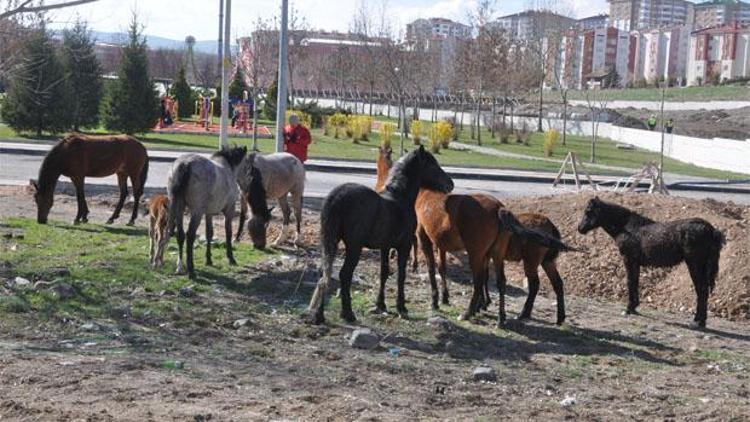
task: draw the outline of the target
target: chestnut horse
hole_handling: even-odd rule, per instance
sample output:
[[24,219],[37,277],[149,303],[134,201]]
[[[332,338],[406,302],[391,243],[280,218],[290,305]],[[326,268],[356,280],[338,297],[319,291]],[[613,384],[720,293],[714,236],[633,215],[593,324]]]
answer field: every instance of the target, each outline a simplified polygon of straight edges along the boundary
[[390,168],[391,168],[393,163],[392,158],[392,149],[389,147],[384,149],[381,145],[379,148],[379,155],[377,161],[377,179],[375,187],[375,191],[379,193],[384,190]]
[[[428,265],[428,270],[432,292],[432,307],[437,310],[439,297],[435,277],[435,259],[433,247],[437,247],[440,257],[440,271],[443,293],[443,303],[448,304],[448,293],[445,275],[445,252],[467,251],[474,286],[469,308],[459,318],[468,319],[488,302],[487,290],[489,261],[493,260],[499,297],[498,325],[503,325],[506,319],[505,306],[506,279],[504,273],[504,261],[529,252],[527,266],[535,270],[549,250],[573,250],[552,233],[526,227],[494,197],[481,194],[462,195],[423,190],[419,194],[415,205],[418,221],[417,236]],[[537,275],[537,289],[530,288],[528,306],[532,305],[538,289],[538,279]],[[536,246],[523,248],[527,244]],[[558,311],[558,322],[562,315]]]
[[89,210],[86,203],[84,191],[84,177],[104,177],[117,174],[120,191],[120,196],[114,212],[106,224],[111,224],[118,218],[128,193],[127,188],[127,181],[129,177],[133,188],[134,204],[131,218],[127,225],[133,225],[138,214],[138,207],[147,177],[149,160],[145,147],[136,139],[130,136],[89,136],[77,134],[71,134],[62,139],[49,151],[40,168],[38,180],[31,183],[35,191],[34,197],[37,207],[37,221],[41,224],[46,224],[53,201],[55,187],[60,175],[70,177],[76,189],[78,211],[73,224],[86,223]]
[[163,257],[166,244],[163,240],[167,238],[167,233],[169,206],[169,200],[167,196],[162,194],[158,194],[151,198],[148,205],[149,223],[149,236],[150,240],[149,247],[150,263],[153,269],[163,265]]

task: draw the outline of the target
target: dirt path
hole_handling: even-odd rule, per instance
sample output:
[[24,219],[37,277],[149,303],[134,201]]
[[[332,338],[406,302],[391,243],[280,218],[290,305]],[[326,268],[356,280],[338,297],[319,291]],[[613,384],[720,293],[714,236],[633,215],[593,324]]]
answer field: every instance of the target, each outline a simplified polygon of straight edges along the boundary
[[[195,312],[176,318],[134,318],[127,313],[92,322],[74,314],[59,320],[48,320],[37,314],[0,314],[0,418],[11,420],[395,420],[425,419],[456,420],[497,419],[511,414],[514,420],[750,420],[750,324],[710,316],[708,331],[688,330],[686,313],[665,313],[644,305],[642,317],[622,317],[623,302],[568,295],[569,323],[562,327],[554,326],[554,301],[542,296],[537,301],[534,320],[525,324],[512,320],[505,329],[494,328],[495,307],[472,322],[457,322],[455,317],[467,303],[470,289],[460,265],[451,265],[453,305],[438,313],[448,319],[431,325],[428,292],[421,275],[408,275],[407,294],[410,319],[365,314],[371,305],[378,266],[375,253],[367,253],[356,272],[354,303],[359,325],[371,328],[383,338],[378,349],[367,351],[350,348],[346,342],[355,326],[344,325],[337,317],[339,300],[331,299],[327,310],[328,326],[308,326],[299,319],[316,279],[317,252],[313,248],[302,250],[283,249],[280,258],[246,268],[246,278],[213,284],[203,293],[182,299],[194,305]],[[0,188],[0,218],[28,214],[29,197],[20,190]],[[474,382],[471,370],[484,363],[497,371],[497,382]],[[509,316],[517,315],[525,298],[525,290],[510,288]],[[105,220],[109,210],[105,197],[91,202],[93,219]],[[70,215],[74,202],[58,198],[52,219]],[[159,295],[136,290],[123,293],[138,301],[159,301]],[[522,285],[517,267],[509,269],[510,282]],[[395,281],[390,279],[387,304],[393,306]],[[388,353],[392,347],[399,347],[398,357]],[[307,234],[314,237],[315,227],[310,225]]]

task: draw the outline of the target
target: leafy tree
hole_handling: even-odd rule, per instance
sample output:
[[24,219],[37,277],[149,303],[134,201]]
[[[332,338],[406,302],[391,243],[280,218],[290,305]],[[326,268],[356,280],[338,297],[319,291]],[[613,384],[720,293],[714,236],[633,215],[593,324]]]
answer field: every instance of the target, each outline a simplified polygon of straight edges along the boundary
[[62,62],[66,72],[68,83],[73,95],[69,104],[70,117],[72,128],[77,131],[82,127],[90,128],[98,126],[100,104],[103,92],[102,68],[94,52],[94,43],[85,23],[77,21],[72,29],[64,31],[63,36]]
[[39,137],[44,130],[54,133],[65,131],[70,125],[70,90],[66,82],[64,69],[52,40],[44,27],[33,32],[25,42],[22,58],[11,73],[9,84],[9,91],[2,108],[2,117],[15,131],[35,131]]
[[266,93],[263,109],[263,113],[266,119],[272,120],[276,118],[277,101],[278,89],[278,72],[270,85]]
[[159,101],[158,94],[149,75],[148,68],[147,46],[146,41],[141,35],[141,29],[134,14],[129,30],[129,42],[123,47],[121,63],[117,73],[118,78],[107,98],[104,113],[104,124],[107,129],[122,132],[129,134],[146,132],[152,128],[158,119],[159,111]]
[[190,118],[193,112],[193,102],[194,94],[187,81],[184,67],[181,67],[178,72],[174,82],[171,87],[171,93],[178,103],[178,118]]
[[230,99],[235,99],[239,100],[243,99],[243,92],[246,91],[250,94],[250,90],[249,87],[245,81],[244,75],[241,68],[239,66],[236,71],[233,79],[229,86],[229,95]]

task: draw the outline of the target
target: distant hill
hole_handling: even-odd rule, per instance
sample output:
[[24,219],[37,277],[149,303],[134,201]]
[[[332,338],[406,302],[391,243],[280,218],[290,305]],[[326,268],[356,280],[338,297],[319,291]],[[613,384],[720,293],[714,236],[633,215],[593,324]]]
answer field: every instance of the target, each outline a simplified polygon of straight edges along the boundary
[[[164,48],[167,49],[182,49],[186,46],[184,40],[176,40],[145,34],[149,48],[154,49]],[[93,36],[97,42],[111,44],[119,44],[124,42],[127,38],[127,33],[113,32],[92,31]],[[194,48],[195,53],[201,53],[216,54],[217,50],[217,40],[207,40],[205,41],[196,41]],[[62,31],[54,31],[59,35]],[[233,50],[237,47],[234,45]]]

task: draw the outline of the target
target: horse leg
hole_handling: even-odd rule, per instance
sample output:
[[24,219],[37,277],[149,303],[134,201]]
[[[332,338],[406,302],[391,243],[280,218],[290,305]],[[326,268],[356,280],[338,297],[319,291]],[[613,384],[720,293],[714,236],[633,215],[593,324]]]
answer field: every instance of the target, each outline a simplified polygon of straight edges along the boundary
[[637,308],[639,304],[639,278],[640,266],[638,262],[626,257],[625,260],[625,265],[627,274],[628,292],[629,297],[628,305],[626,309],[626,314],[631,314],[638,315]]
[[176,269],[175,274],[184,274],[183,259],[183,248],[185,240],[184,222],[183,221],[182,208],[175,218],[176,218],[176,233],[178,245],[178,257]]
[[565,308],[565,303],[563,281],[555,265],[554,261],[543,261],[542,266],[551,283],[557,299],[557,317],[556,324],[561,326],[564,322],[566,317]]
[[287,238],[287,234],[290,222],[290,218],[291,212],[287,199],[287,195],[285,194],[277,199],[280,209],[281,207],[283,218],[282,227],[279,235],[275,241],[273,242],[272,246],[278,246],[285,242]]
[[447,282],[447,272],[446,267],[447,259],[445,250],[439,247],[438,264],[438,271],[440,279],[442,292],[442,304],[449,305],[449,294]]
[[491,302],[489,290],[489,261],[485,270],[484,281],[485,279],[482,289],[482,293],[480,307],[483,310],[487,311]]
[[[497,259],[493,259],[496,276],[496,281],[498,292],[498,315],[497,324],[499,328],[504,325],[507,317],[505,307],[505,301],[507,280],[504,271],[504,260]],[[488,284],[488,280],[485,280],[485,284]]]
[[197,230],[201,220],[200,214],[192,214],[188,225],[187,236],[187,248],[186,252],[187,266],[188,277],[192,279],[196,278],[194,267],[194,257],[193,259],[194,246]]
[[435,274],[435,268],[436,266],[433,248],[433,244],[423,229],[420,228],[418,232],[419,243],[426,261],[428,269],[428,275],[430,284],[432,300],[432,309],[435,310],[439,309],[439,294]]
[[120,193],[119,197],[118,202],[112,215],[107,221],[106,224],[112,224],[119,216],[124,203],[127,197],[128,192],[127,189],[127,174],[123,173],[117,173],[118,184]]
[[135,175],[131,175],[130,178],[131,184],[133,188],[133,195],[134,201],[132,213],[131,218],[127,224],[128,226],[132,226],[135,224],[135,220],[137,219],[140,202],[141,196],[142,198],[144,188],[143,183],[140,179],[140,173]]
[[528,295],[521,314],[519,315],[519,319],[523,320],[527,319],[531,319],[532,312],[536,297],[539,291],[540,283],[538,272],[538,261],[527,256],[523,260],[524,272],[528,282]]
[[206,266],[213,266],[211,251],[211,244],[213,236],[213,229],[212,216],[206,215],[205,218],[205,226],[206,248]]
[[293,241],[294,245],[299,247],[303,246],[303,236],[301,231],[302,219],[302,214],[303,196],[301,190],[295,190],[292,194],[293,208],[295,216],[296,228],[296,233]]
[[419,269],[419,264],[418,255],[419,249],[421,249],[419,237],[420,228],[418,227],[413,240],[412,251],[413,249],[412,262],[412,273],[418,273]]
[[690,327],[699,328],[705,328],[706,324],[709,292],[706,276],[706,262],[686,261],[689,271],[696,293],[696,311],[693,324],[692,322]]
[[459,316],[459,320],[469,320],[479,309],[483,300],[483,285],[486,281],[488,259],[484,256],[476,257],[477,253],[472,253],[469,257],[473,280],[473,289],[472,296],[468,308]]
[[73,223],[76,224],[83,223],[87,223],[88,208],[86,203],[84,185],[85,187],[84,178],[82,177],[70,177],[75,187],[76,191],[77,202],[78,208],[77,214]]
[[408,314],[408,311],[405,304],[405,287],[406,269],[411,247],[411,242],[398,248],[398,264],[397,287],[397,293],[396,308],[401,318],[407,318]]
[[226,250],[226,256],[228,260],[229,265],[236,266],[237,264],[233,254],[232,237],[232,221],[234,214],[234,203],[228,204],[224,211],[225,228]]
[[380,274],[378,295],[377,295],[375,307],[371,309],[370,314],[382,314],[387,313],[387,308],[385,302],[385,285],[389,276],[390,268],[389,270],[390,251],[387,247],[380,250]]
[[149,235],[149,250],[150,264],[152,268],[156,266],[155,243],[159,240],[155,237],[157,237],[156,226],[155,228],[156,223],[156,219],[152,216],[150,216],[149,221],[149,227],[148,231]]
[[240,198],[240,207],[239,224],[234,241],[238,243],[241,239],[242,235],[247,216],[248,206],[248,202],[247,196],[243,193],[241,193]]
[[347,246],[344,263],[340,271],[339,275],[341,287],[340,289],[341,295],[341,318],[350,323],[356,322],[356,317],[355,317],[351,307],[351,283],[354,270],[360,258],[361,252],[361,247],[358,246],[354,247]]

